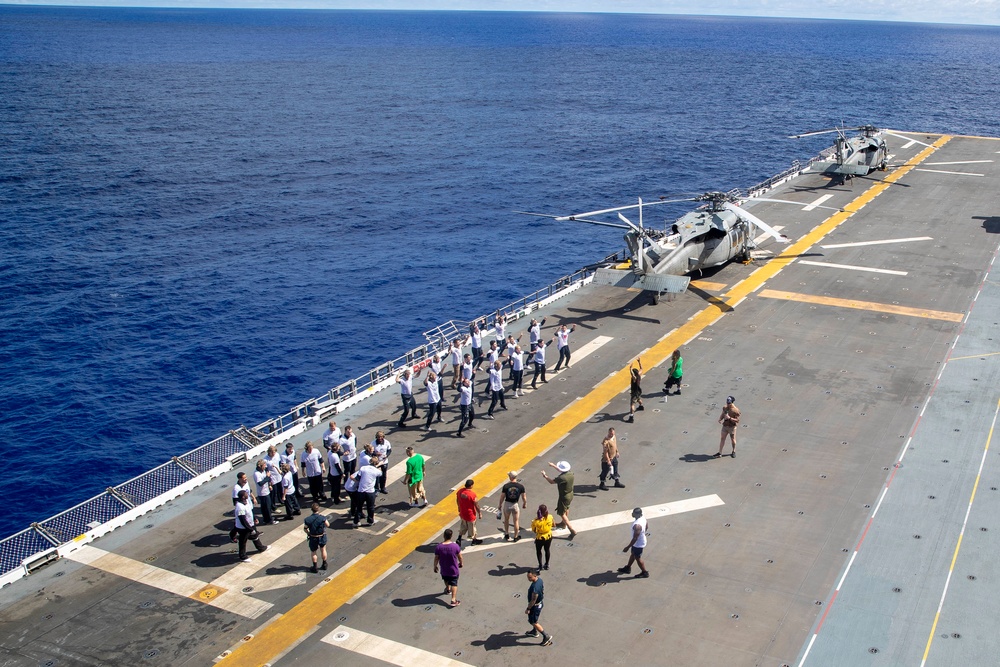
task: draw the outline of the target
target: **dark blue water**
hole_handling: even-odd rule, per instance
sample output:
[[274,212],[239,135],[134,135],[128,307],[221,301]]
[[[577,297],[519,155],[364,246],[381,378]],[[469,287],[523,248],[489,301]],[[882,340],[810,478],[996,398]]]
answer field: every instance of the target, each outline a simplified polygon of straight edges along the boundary
[[5,6],[0,8],[0,422],[5,437],[6,485],[30,492],[31,503],[8,504],[0,518],[0,536],[22,528],[242,424],[254,425],[421,343],[420,332],[443,321],[486,313],[622,246],[614,230],[566,226],[512,214],[517,209],[564,213],[673,192],[746,187],[821,149],[827,139],[794,142],[786,134],[844,123],[1000,136],[1000,29],[824,21],[609,15],[414,12],[85,9]]

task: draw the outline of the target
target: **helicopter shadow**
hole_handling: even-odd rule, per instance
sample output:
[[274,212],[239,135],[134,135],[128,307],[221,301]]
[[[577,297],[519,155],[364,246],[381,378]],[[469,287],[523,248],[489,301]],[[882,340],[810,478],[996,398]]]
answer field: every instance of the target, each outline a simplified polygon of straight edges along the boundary
[[567,318],[567,322],[576,322],[579,326],[591,329],[596,328],[589,323],[606,318],[612,318],[652,324],[661,324],[661,319],[637,316],[629,313],[650,304],[650,295],[644,292],[639,292],[636,296],[630,299],[628,303],[622,306],[605,310],[591,310],[571,307],[567,308],[567,312],[580,314],[572,319]]
[[986,233],[993,234],[1000,234],[1000,217],[996,216],[991,216],[987,217],[981,216],[973,216],[972,219],[982,221],[982,227]]

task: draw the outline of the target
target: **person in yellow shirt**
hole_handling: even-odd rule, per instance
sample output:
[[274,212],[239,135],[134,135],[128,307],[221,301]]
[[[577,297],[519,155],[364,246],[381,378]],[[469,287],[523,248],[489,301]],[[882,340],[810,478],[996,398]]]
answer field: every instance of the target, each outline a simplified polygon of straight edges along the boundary
[[[550,551],[552,538],[553,522],[553,517],[549,513],[546,505],[543,504],[538,507],[536,518],[531,522],[531,528],[535,535],[535,546],[539,569],[549,570]],[[543,549],[545,554],[544,565],[542,559],[542,555]]]

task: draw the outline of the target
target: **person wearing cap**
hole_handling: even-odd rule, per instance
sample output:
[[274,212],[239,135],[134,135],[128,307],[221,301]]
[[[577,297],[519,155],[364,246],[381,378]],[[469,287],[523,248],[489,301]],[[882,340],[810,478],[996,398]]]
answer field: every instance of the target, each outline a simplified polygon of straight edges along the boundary
[[468,534],[472,545],[482,544],[482,540],[477,538],[476,521],[482,518],[482,513],[476,493],[472,489],[475,482],[471,479],[467,479],[463,488],[456,493],[456,498],[460,520],[459,535],[456,542],[460,547],[463,534]]
[[647,578],[650,576],[641,557],[647,541],[645,533],[647,523],[643,515],[642,509],[637,507],[633,510],[632,515],[634,520],[631,529],[631,540],[627,546],[623,549],[623,553],[631,552],[628,562],[624,567],[618,568],[618,572],[624,574],[630,574],[632,564],[637,562],[641,571],[635,578]]
[[717,458],[721,457],[727,435],[729,436],[732,446],[731,457],[735,459],[735,453],[736,441],[735,432],[740,420],[741,412],[735,404],[735,400],[733,396],[728,396],[724,407],[718,421],[722,426],[719,450],[712,458]]
[[558,491],[558,497],[556,509],[556,514],[561,518],[562,523],[556,527],[568,529],[570,534],[569,539],[573,539],[577,533],[572,527],[569,521],[569,509],[573,498],[574,484],[574,475],[571,471],[571,466],[568,461],[563,460],[556,463],[549,462],[549,466],[558,470],[560,474],[553,479],[543,469],[542,474],[548,483],[557,485]]
[[503,499],[501,509],[504,525],[504,541],[511,541],[509,527],[512,522],[514,527],[514,534],[513,541],[520,541],[520,531],[519,518],[521,506],[526,509],[527,505],[527,499],[525,487],[517,481],[517,474],[514,470],[508,473],[509,481],[501,488],[501,495]]

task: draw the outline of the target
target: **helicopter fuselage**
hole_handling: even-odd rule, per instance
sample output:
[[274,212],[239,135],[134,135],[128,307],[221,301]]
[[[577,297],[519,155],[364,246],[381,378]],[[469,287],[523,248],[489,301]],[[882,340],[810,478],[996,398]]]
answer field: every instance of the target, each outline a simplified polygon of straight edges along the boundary
[[735,258],[746,255],[749,237],[749,225],[730,210],[700,210],[688,213],[674,223],[667,232],[655,237],[647,235],[640,251],[638,234],[630,230],[624,237],[633,257],[638,258],[641,250],[642,260],[633,262],[633,269],[639,274],[682,275],[721,265]]

